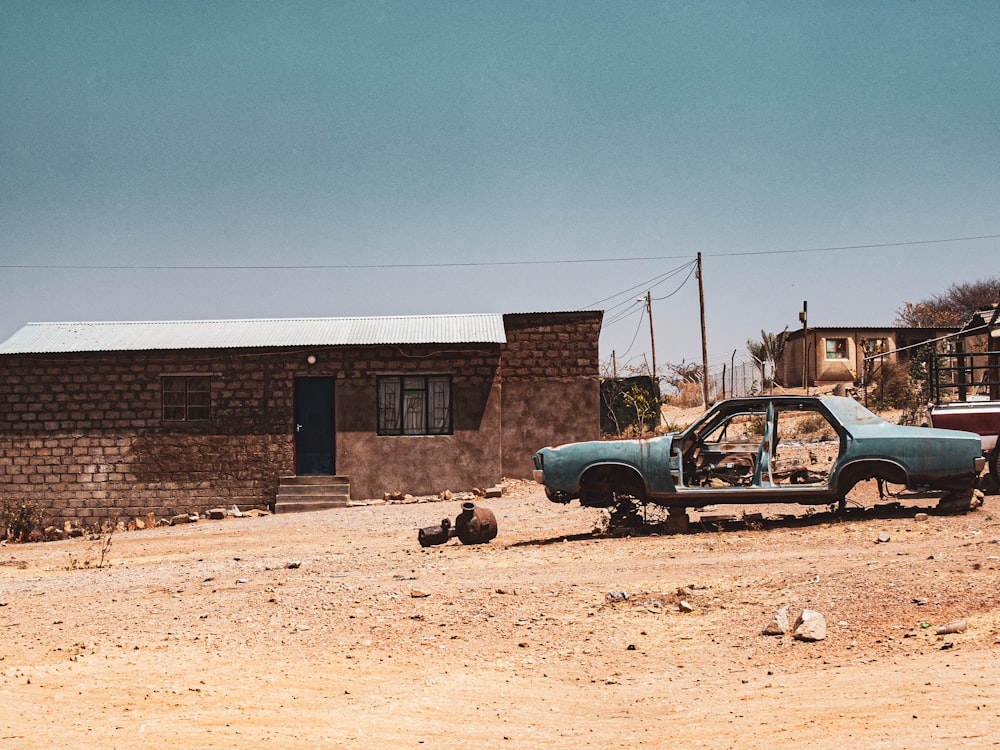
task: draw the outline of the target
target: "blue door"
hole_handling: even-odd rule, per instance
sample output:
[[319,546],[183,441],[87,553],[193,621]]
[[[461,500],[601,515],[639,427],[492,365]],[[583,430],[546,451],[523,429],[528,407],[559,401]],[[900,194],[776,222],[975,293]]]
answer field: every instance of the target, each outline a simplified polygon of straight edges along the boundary
[[295,434],[295,458],[297,475],[334,475],[335,468],[334,378],[296,378],[294,390]]

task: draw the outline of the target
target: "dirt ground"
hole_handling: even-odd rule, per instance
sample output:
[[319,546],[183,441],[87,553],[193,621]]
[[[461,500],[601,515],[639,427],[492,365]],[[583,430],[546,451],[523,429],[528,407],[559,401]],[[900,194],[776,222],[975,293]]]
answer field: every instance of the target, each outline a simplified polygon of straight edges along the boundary
[[[697,523],[685,535],[595,535],[602,511],[550,504],[535,484],[515,481],[501,498],[481,502],[496,514],[500,535],[488,545],[419,547],[416,531],[460,512],[458,501],[372,506],[237,519],[114,534],[100,569],[101,538],[0,547],[0,748],[192,748],[641,747],[772,748],[785,745],[818,748],[1000,748],[1000,498],[993,496],[969,515],[917,517],[919,508],[891,506],[838,518],[822,513],[775,520],[789,508],[767,508],[764,522]],[[811,642],[761,634],[776,609],[817,609],[827,620],[827,640]],[[936,626],[964,619],[965,632],[936,636]]]

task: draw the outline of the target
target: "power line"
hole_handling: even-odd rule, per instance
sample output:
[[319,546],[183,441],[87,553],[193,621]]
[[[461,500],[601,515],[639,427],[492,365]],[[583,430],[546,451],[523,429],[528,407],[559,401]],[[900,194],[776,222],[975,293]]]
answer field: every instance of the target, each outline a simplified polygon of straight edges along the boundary
[[1000,238],[1000,234],[985,235],[964,237],[883,243],[865,244],[858,245],[795,249],[784,250],[704,253],[702,254],[713,257],[735,257],[769,255],[778,255],[798,253],[808,253],[842,251],[864,249],[873,249],[958,242],[962,242]]
[[[692,262],[675,268],[634,285],[624,290],[587,305],[583,309],[592,309],[596,308],[603,303],[616,298],[626,296],[630,298],[633,297],[637,290],[649,290],[654,288],[689,267],[693,268],[694,260]],[[632,302],[632,299],[626,299],[608,308],[607,311],[611,311],[617,308]]]
[[[0,264],[2,269],[78,270],[221,270],[226,271],[253,270],[368,270],[453,268],[583,264],[600,263],[644,262],[687,258],[689,255],[659,255],[651,256],[562,259],[554,260],[458,262],[427,263],[347,264],[313,264],[291,265],[270,264],[256,265],[241,265],[89,264]],[[703,252],[703,256],[720,258],[829,252],[865,249],[875,249],[996,239],[1000,239],[1000,234],[855,245],[778,250],[715,252]]]

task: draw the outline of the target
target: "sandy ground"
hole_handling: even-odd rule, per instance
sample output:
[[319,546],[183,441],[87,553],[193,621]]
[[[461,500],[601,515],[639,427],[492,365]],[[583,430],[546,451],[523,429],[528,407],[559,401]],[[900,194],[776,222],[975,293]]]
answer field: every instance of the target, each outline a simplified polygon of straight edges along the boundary
[[[933,515],[917,521],[915,508],[886,508],[837,519],[824,513],[765,523],[695,524],[687,535],[594,536],[601,511],[550,504],[536,484],[513,483],[504,497],[482,502],[496,514],[500,534],[487,545],[419,547],[416,531],[460,512],[458,502],[356,507],[313,513],[237,519],[115,534],[100,570],[100,539],[0,547],[0,748],[300,748],[534,747],[878,748],[1000,748],[1000,498],[990,495],[981,509],[963,516]],[[782,605],[818,610],[827,619],[828,639],[811,643],[761,632]],[[935,627],[962,618],[968,626],[962,633],[938,636]]]

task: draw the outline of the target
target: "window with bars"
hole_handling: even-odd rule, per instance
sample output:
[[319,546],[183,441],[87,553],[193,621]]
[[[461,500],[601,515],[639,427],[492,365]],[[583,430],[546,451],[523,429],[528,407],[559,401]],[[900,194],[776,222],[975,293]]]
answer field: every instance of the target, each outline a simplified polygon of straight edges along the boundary
[[161,376],[162,420],[173,422],[208,421],[211,417],[211,378],[207,376]]
[[377,378],[378,396],[378,435],[439,435],[452,433],[451,392],[451,380],[449,376],[381,376]]

